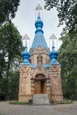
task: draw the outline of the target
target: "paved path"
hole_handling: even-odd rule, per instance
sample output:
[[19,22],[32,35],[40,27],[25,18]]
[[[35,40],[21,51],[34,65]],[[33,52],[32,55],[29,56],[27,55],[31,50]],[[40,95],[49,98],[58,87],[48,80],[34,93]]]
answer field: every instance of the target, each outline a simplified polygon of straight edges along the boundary
[[56,105],[44,106],[35,106],[21,105],[12,105],[7,103],[9,102],[0,102],[0,113],[6,115],[77,115],[77,103],[65,105],[66,104],[62,105],[64,104],[60,105]]

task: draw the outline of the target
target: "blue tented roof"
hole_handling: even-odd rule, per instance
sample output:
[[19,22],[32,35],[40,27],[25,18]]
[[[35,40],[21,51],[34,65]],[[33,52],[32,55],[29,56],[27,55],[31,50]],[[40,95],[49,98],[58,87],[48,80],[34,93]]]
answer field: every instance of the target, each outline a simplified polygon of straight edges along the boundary
[[47,50],[48,47],[45,39],[43,33],[44,33],[42,29],[43,27],[43,23],[40,17],[38,16],[36,21],[35,24],[36,29],[35,34],[34,41],[33,39],[32,47],[30,48],[34,49],[32,48],[36,48],[40,46],[43,48],[46,48]]
[[44,48],[48,48],[47,44],[42,32],[37,32],[35,35],[35,37],[33,41],[32,47],[30,48],[38,48],[36,47],[40,46]]

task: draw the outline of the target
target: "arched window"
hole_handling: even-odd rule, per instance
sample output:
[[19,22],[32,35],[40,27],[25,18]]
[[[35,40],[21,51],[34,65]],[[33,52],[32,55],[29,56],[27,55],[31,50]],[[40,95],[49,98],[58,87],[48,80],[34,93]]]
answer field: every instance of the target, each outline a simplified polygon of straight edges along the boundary
[[42,64],[43,58],[40,53],[39,56],[37,58],[37,64],[40,64],[38,63]]

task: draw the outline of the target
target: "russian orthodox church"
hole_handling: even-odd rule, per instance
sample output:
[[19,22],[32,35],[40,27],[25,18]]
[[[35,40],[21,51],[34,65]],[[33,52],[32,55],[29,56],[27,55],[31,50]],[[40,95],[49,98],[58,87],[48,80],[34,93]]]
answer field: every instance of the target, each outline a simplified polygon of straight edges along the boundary
[[26,45],[24,51],[22,51],[22,56],[23,60],[21,64],[20,65],[20,72],[19,89],[19,101],[22,102],[27,102],[32,99],[33,95],[42,94],[40,95],[46,94],[48,95],[48,99],[51,101],[56,102],[61,102],[63,99],[62,89],[61,82],[61,66],[59,62],[57,60],[58,53],[59,52],[55,51],[55,47],[56,46],[52,45],[52,49],[49,49],[47,45],[46,41],[44,37],[43,26],[43,22],[41,18],[42,17],[38,15],[35,24],[35,29],[36,27],[35,36],[32,45],[28,53],[28,49]]

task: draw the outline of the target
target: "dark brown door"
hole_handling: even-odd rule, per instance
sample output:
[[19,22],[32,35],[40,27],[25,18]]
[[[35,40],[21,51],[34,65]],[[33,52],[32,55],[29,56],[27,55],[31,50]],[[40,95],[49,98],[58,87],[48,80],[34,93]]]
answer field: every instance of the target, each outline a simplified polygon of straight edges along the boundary
[[41,82],[41,94],[45,94],[46,92],[46,82],[47,81],[43,80]]
[[46,93],[46,81],[44,80],[38,80],[36,81],[35,82],[35,94],[42,94]]
[[41,92],[41,86],[40,88],[41,84],[40,86],[40,81],[35,81],[35,94],[40,94]]

